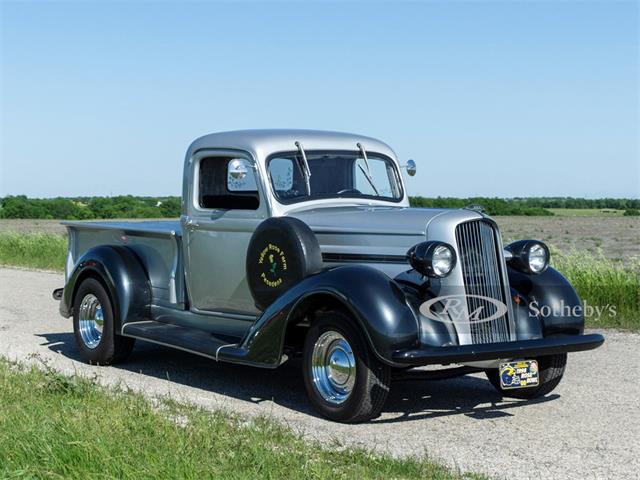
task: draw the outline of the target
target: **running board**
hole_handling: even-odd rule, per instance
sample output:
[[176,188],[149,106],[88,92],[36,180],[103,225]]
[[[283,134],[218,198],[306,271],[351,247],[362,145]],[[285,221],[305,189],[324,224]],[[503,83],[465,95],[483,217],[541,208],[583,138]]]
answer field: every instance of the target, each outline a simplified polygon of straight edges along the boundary
[[237,347],[240,339],[235,337],[215,335],[207,331],[154,321],[143,321],[123,324],[121,335],[146,341],[174,348],[219,361],[219,352],[222,347]]

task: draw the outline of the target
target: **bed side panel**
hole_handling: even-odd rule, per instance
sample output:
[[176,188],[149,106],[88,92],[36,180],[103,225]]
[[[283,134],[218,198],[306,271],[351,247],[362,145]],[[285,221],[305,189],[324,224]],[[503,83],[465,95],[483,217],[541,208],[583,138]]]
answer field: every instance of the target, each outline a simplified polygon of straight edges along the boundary
[[126,247],[133,251],[139,258],[149,278],[152,290],[152,304],[177,308],[184,308],[185,304],[184,283],[182,260],[181,237],[175,234],[107,228],[103,229],[97,228],[76,227],[68,224],[69,240],[69,251],[67,259],[67,277],[83,253],[94,247],[102,245],[113,245]]

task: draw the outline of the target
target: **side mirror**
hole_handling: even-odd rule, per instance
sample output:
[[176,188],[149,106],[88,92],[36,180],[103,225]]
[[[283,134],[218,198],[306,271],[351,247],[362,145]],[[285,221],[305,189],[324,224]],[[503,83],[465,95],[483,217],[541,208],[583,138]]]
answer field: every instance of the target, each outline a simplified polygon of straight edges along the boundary
[[243,161],[238,159],[235,159],[230,162],[228,169],[229,174],[233,179],[237,180],[241,180],[245,178],[248,172],[247,168]]
[[405,167],[408,175],[412,177],[416,175],[417,168],[416,165],[415,161],[411,159],[409,159],[406,164]]

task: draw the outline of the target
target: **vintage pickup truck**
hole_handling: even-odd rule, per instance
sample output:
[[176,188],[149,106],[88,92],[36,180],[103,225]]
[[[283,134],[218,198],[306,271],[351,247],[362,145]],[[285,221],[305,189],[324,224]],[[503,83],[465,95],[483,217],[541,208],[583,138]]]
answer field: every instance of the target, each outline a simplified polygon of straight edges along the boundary
[[54,292],[63,316],[72,318],[78,348],[87,362],[106,365],[127,359],[137,339],[169,346],[220,361],[274,369],[292,357],[301,356],[303,379],[311,403],[324,417],[343,422],[365,421],[381,413],[393,379],[445,377],[483,370],[501,394],[527,399],[547,394],[557,386],[564,372],[568,353],[596,348],[605,341],[600,334],[583,334],[584,322],[577,293],[560,273],[549,266],[549,250],[541,241],[522,240],[503,247],[497,224],[477,209],[411,209],[401,173],[415,174],[415,161],[401,166],[389,146],[375,139],[351,134],[297,130],[257,130],[210,134],[195,140],[185,154],[181,221],[125,222],[66,222],[69,238],[65,287]]

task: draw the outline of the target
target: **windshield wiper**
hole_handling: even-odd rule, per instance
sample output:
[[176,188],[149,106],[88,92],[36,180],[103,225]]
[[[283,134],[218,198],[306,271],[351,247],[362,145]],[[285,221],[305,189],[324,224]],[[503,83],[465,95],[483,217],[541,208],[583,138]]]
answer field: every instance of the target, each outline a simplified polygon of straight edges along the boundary
[[308,197],[311,195],[310,180],[311,174],[309,166],[303,146],[300,142],[296,141],[295,145],[298,149],[301,159],[301,170],[303,170],[307,192]]
[[371,176],[370,169],[366,152],[362,144],[358,142],[357,146],[361,153],[365,163],[366,171],[362,167],[359,163],[358,166],[370,184],[374,191],[377,196],[379,196],[379,193],[375,185]]

